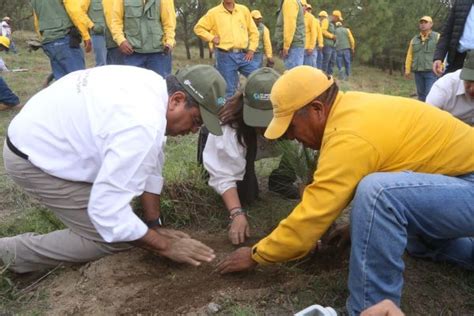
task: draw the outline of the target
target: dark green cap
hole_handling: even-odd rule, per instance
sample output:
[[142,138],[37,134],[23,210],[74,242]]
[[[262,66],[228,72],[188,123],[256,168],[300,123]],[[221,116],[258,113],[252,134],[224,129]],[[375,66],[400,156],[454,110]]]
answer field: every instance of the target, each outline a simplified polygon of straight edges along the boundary
[[460,79],[467,81],[474,81],[474,50],[471,50],[467,52],[467,54],[464,63],[460,76]]
[[225,97],[226,83],[224,79],[214,67],[207,65],[194,65],[182,69],[177,72],[176,77],[184,88],[194,99],[199,105],[201,116],[204,124],[211,134],[219,136],[223,134],[218,116],[219,109],[226,103]]
[[280,76],[276,71],[268,67],[264,67],[255,71],[248,77],[244,92],[244,109],[243,116],[245,124],[255,127],[267,127],[272,119],[273,117],[273,108],[270,99],[270,93],[274,84]]

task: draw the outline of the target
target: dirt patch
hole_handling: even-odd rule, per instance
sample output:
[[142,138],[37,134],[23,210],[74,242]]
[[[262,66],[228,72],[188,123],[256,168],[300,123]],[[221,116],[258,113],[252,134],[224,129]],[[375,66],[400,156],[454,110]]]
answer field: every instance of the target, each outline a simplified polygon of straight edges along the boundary
[[[280,286],[292,279],[292,272],[275,266],[246,273],[224,276],[214,273],[215,263],[195,268],[184,265],[179,265],[139,249],[135,249],[128,252],[106,257],[75,270],[66,271],[52,281],[47,287],[51,309],[46,313],[51,315],[142,314],[168,315],[185,314],[192,315],[206,314],[208,303],[215,302],[223,305],[227,301],[247,301],[268,295],[274,286]],[[234,249],[228,242],[224,234],[211,236],[202,234],[194,236],[202,240],[215,250],[219,260]]]

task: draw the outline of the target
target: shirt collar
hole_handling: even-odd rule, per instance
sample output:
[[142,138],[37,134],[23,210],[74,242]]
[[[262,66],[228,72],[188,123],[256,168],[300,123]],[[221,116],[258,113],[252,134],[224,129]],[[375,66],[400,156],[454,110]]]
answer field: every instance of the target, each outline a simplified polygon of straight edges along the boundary
[[234,12],[238,12],[238,10],[237,3],[234,3],[234,8],[232,12],[228,11],[224,6],[224,4],[225,3],[221,2],[221,10],[227,12],[225,13],[233,14]]

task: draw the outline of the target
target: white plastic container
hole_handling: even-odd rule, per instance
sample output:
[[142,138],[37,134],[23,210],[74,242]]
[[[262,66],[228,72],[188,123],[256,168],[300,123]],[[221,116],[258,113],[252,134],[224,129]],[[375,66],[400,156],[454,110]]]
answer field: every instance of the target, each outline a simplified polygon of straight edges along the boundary
[[325,307],[318,305],[312,305],[295,314],[294,316],[337,316],[336,312],[333,308],[329,307]]

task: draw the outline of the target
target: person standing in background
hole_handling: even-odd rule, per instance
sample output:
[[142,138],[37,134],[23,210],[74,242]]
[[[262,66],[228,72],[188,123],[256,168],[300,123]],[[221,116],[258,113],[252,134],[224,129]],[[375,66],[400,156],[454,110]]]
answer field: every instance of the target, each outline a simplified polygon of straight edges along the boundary
[[[349,28],[343,26],[342,22],[337,22],[336,27],[335,34],[337,39],[336,42],[336,62],[339,72],[339,77],[343,80],[347,80],[350,75],[351,69],[351,61],[352,55],[355,51],[355,41],[353,35]],[[341,69],[344,68],[344,71]]]
[[159,74],[164,78],[170,74],[172,70],[172,50],[175,44],[176,15],[173,0],[150,1],[146,2],[138,1],[114,0],[111,14],[110,29],[114,40],[117,44],[121,52],[124,56],[124,64],[127,65],[140,67],[154,71]]
[[420,33],[411,40],[406,57],[405,68],[405,77],[410,80],[410,73],[414,72],[418,98],[419,100],[424,102],[432,86],[437,78],[432,69],[432,62],[438,40],[440,36],[439,33],[432,31],[433,22],[430,16],[423,16],[419,21],[419,25]]
[[280,7],[276,24],[275,35],[275,39],[277,44],[277,48],[281,55],[284,61],[286,69],[289,70],[295,67],[303,65],[304,61],[305,47],[305,31],[304,10],[302,2],[299,0],[283,0]]
[[317,55],[316,43],[318,34],[317,29],[317,22],[314,17],[311,13],[311,9],[309,4],[304,0],[303,5],[305,13],[304,12],[305,30],[305,47],[304,64],[309,66],[316,67]]
[[262,21],[264,19],[259,10],[253,10],[251,13],[253,19],[258,29],[259,35],[259,43],[257,47],[256,51],[254,55],[254,60],[259,69],[263,66],[263,52],[267,59],[266,67],[273,67],[274,63],[273,56],[273,52],[271,40],[270,31]]
[[106,46],[105,41],[105,21],[102,3],[102,0],[82,0],[82,7],[84,11],[86,20],[86,24],[91,34],[92,42],[92,46],[94,51],[96,66],[102,66],[106,64],[107,54]]
[[90,52],[92,48],[90,36],[87,27],[84,23],[84,13],[79,2],[64,0],[60,1],[54,0],[31,0],[33,11],[35,29],[42,39],[42,48],[50,60],[52,70],[55,81],[71,72],[78,70],[85,69],[84,53],[79,45],[83,39],[86,52]]
[[335,29],[335,25],[329,20],[327,11],[321,11],[318,16],[320,20],[322,33],[323,33],[324,41],[323,55],[321,67],[322,71],[328,74],[332,74],[332,65],[334,56],[335,48],[335,44],[336,36],[334,35]]

